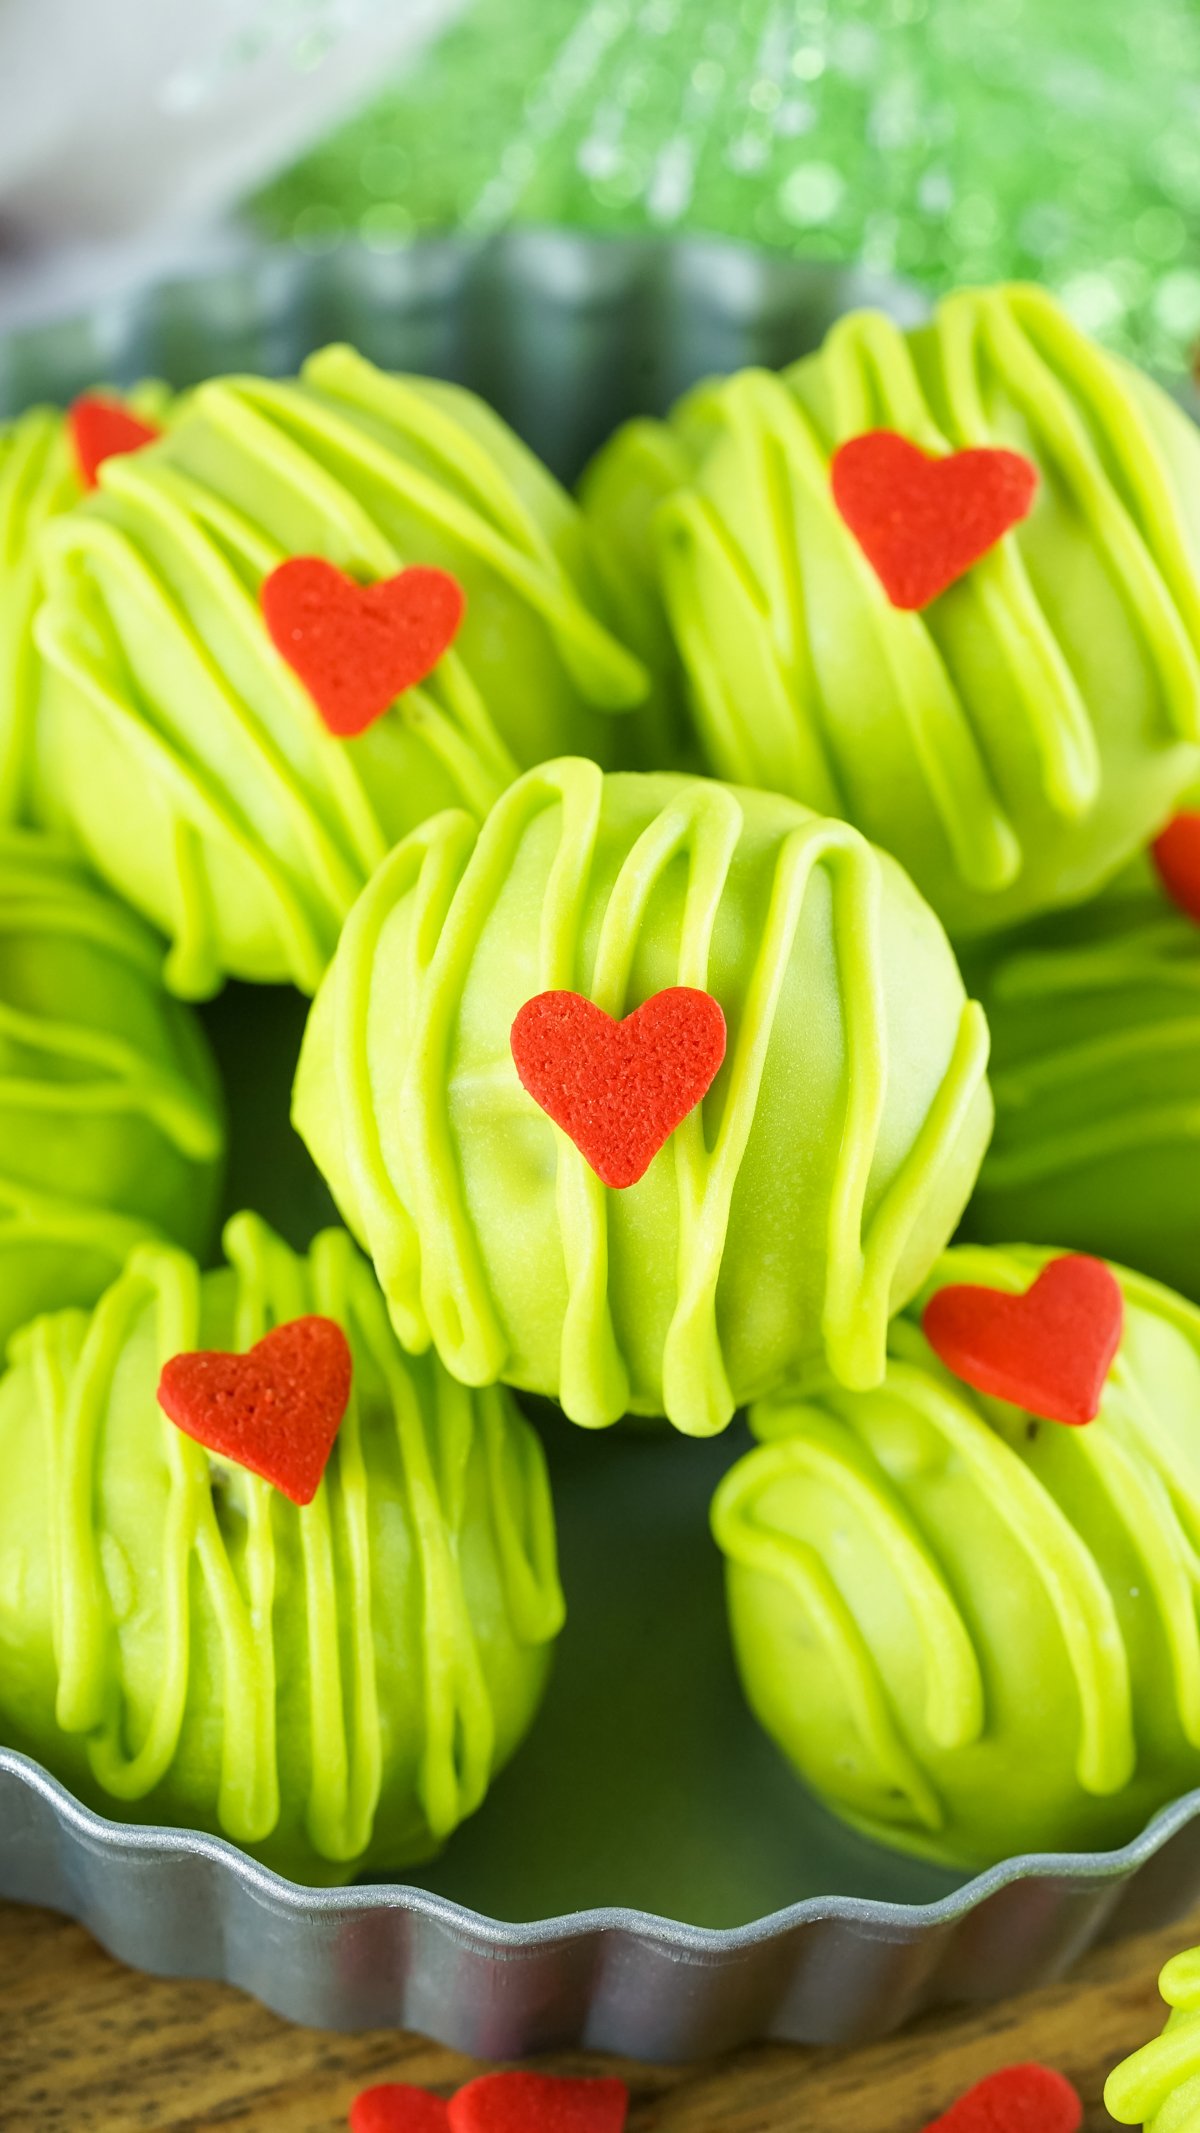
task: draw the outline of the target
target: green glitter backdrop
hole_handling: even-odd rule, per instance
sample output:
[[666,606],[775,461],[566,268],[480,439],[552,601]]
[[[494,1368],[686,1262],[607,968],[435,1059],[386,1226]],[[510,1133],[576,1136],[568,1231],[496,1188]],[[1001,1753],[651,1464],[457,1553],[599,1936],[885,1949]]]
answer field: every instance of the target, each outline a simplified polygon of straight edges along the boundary
[[934,287],[1027,274],[1058,289],[1082,325],[1164,371],[1181,371],[1200,332],[1200,0],[476,0],[470,12],[369,108],[261,194],[251,211],[268,233],[321,250],[352,234],[382,248],[447,225],[484,230],[528,218],[619,231],[684,229],[723,233],[812,257],[851,259]]

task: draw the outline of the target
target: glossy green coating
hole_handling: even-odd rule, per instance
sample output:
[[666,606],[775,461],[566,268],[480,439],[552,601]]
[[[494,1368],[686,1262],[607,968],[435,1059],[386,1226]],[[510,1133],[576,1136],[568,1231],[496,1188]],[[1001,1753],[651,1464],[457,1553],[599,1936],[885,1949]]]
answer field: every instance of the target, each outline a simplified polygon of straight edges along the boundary
[[80,501],[82,491],[61,412],[50,408],[34,408],[0,434],[0,822],[20,821],[27,814],[31,724],[36,701],[36,680],[31,624],[41,590],[36,548],[43,524]]
[[[33,407],[0,431],[0,824],[26,819],[29,809],[33,718],[37,699],[37,677],[31,625],[42,591],[39,544],[43,526],[81,501],[83,493],[65,418],[59,408]],[[166,389],[151,380],[127,395],[129,405],[149,420],[164,421],[170,405]]]
[[1200,1300],[1200,929],[1165,897],[1148,865],[1126,871],[1112,889],[1077,911],[1054,914],[972,954],[967,967],[991,1024],[996,1128],[966,1220],[967,1233],[987,1243],[1018,1235],[1035,1242],[1058,1242],[1120,1260]]
[[1110,2075],[1104,2091],[1104,2105],[1118,2124],[1144,2126],[1147,2133],[1200,2133],[1200,1950],[1194,1949],[1169,1960],[1159,1975],[1159,1991],[1171,2011],[1161,2035],[1123,2061]]
[[43,1309],[91,1304],[121,1268],[132,1245],[154,1235],[205,1254],[212,1240],[224,1148],[223,1107],[213,1064],[196,1017],[162,989],[162,946],[137,917],[86,876],[71,855],[33,832],[0,829],[0,1354],[10,1332]]
[[[986,1024],[964,987],[942,930],[900,869],[853,830],[780,797],[672,775],[605,774],[578,757],[544,765],[509,788],[482,826],[461,812],[438,816],[391,854],[353,911],[309,1020],[296,1085],[293,1116],[349,1225],[372,1256],[402,1342],[415,1352],[433,1343],[450,1369],[472,1385],[502,1380],[558,1398],[573,1421],[598,1428],[630,1412],[663,1416],[696,1436],[722,1430],[738,1406],[817,1354],[846,1382],[869,1386],[883,1373],[887,1318],[919,1285],[961,1214],[990,1128]],[[577,990],[617,1017],[676,983],[710,991],[727,1018],[728,1054],[712,1087],[629,1190],[609,1190],[518,1082],[508,1035],[520,1005],[547,988]]]
[[[584,507],[624,569],[627,634],[656,666],[660,685],[683,690],[707,764],[721,776],[789,793],[824,812],[843,815],[900,859],[956,939],[970,937],[1089,895],[1161,826],[1200,762],[1200,441],[1181,411],[1135,369],[1091,345],[1043,290],[1019,286],[951,294],[929,324],[907,334],[878,313],[853,313],[834,326],[821,351],[778,375],[753,369],[694,388],[665,424],[634,422],[604,448],[583,483]],[[829,467],[838,444],[874,428],[894,429],[934,455],[976,445],[1014,448],[1032,459],[1041,476],[1033,513],[921,613],[896,611],[833,503]]]
[[1044,1421],[974,1392],[937,1362],[919,1327],[927,1297],[949,1281],[1022,1292],[1051,1254],[1031,1247],[949,1250],[912,1306],[892,1324],[886,1380],[871,1392],[847,1392],[815,1374],[753,1410],[752,1425],[763,1442],[727,1475],[714,1498],[713,1529],[725,1556],[734,1647],[751,1707],[806,1781],[836,1813],[882,1842],[967,1869],[1029,1852],[1098,1851],[1127,1842],[1164,1803],[1200,1784],[1200,1312],[1161,1286],[1117,1269],[1125,1300],[1124,1332],[1096,1421],[1078,1429]]
[[[98,870],[172,939],[167,981],[182,995],[204,997],[228,974],[315,989],[350,904],[388,848],[431,813],[453,804],[481,814],[521,767],[572,746],[605,757],[617,746],[618,718],[646,694],[644,670],[608,629],[593,537],[565,493],[499,419],[471,393],[434,379],[385,375],[349,348],[331,347],[309,358],[299,379],[222,378],[197,388],[169,435],[141,452],[105,462],[96,495],[48,528],[41,547],[47,594],[35,626],[44,668],[36,729],[35,799],[43,819],[73,834]],[[468,612],[455,643],[430,674],[356,741],[336,739],[266,633],[258,601],[262,581],[283,559],[317,554],[366,582],[417,563],[449,569],[465,588]]]
[[[33,1755],[106,1814],[221,1833],[295,1878],[336,1882],[367,1862],[392,1868],[428,1855],[480,1804],[494,1770],[512,1753],[536,1710],[563,1610],[556,1572],[553,1514],[540,1444],[503,1391],[466,1392],[433,1361],[401,1356],[374,1280],[342,1230],[324,1231],[301,1260],[252,1215],[239,1215],[226,1228],[227,1270],[205,1275],[179,1250],[143,1245],[94,1311],[47,1315],[17,1336],[0,1400],[0,1738]],[[202,1347],[245,1350],[275,1325],[315,1310],[344,1328],[353,1354],[352,1398],[316,1497],[305,1509],[178,1431],[156,1403],[159,1372],[169,1356]]]

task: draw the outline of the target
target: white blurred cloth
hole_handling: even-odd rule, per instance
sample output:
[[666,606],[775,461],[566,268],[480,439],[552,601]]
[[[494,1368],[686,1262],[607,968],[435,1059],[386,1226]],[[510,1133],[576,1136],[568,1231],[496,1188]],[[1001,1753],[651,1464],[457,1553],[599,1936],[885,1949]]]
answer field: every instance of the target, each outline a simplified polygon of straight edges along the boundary
[[88,305],[147,276],[207,264],[236,251],[238,240],[226,221],[232,207],[364,101],[465,7],[466,0],[0,0],[0,328]]

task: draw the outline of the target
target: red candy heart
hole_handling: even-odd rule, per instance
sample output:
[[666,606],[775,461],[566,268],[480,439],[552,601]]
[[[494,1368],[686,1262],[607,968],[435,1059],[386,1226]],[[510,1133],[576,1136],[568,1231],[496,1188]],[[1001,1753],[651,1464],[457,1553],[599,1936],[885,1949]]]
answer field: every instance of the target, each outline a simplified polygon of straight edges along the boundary
[[953,1373],[981,1392],[1012,1403],[1040,1417],[1072,1425],[1088,1424],[1097,1415],[1107,1374],[1121,1340],[1124,1314],[1123,1291],[1105,1263],[1084,1255],[1065,1255],[1047,1263],[1027,1291],[1018,1295],[974,1285],[949,1285],[934,1293],[923,1313],[923,1330],[934,1351]]
[[273,644],[307,689],[328,731],[343,739],[361,734],[383,715],[402,692],[424,680],[454,640],[464,613],[464,594],[456,579],[440,569],[412,567],[376,584],[361,585],[320,557],[300,556],[282,563],[266,578],[261,591],[262,612]]
[[269,1481],[298,1505],[308,1504],[315,1495],[348,1403],[352,1372],[352,1353],[341,1326],[314,1314],[277,1326],[245,1354],[203,1351],[178,1354],[163,1366],[158,1391],[159,1404],[179,1428],[205,1447]]
[[447,2104],[439,2097],[424,2089],[404,2084],[391,2083],[377,2086],[363,2092],[354,2100],[349,2113],[350,2133],[448,2133],[450,2122]]
[[449,2102],[450,2133],[623,2133],[628,2107],[628,2088],[617,2079],[558,2079],[531,2073],[516,2072],[485,2075],[464,2086]]
[[1076,2133],[1083,2120],[1082,2102],[1072,2084],[1057,2071],[1033,2062],[1004,2068],[971,2088],[943,2115],[925,2127],[925,2133]]
[[68,422],[79,475],[86,490],[96,488],[99,465],[109,458],[134,452],[155,441],[162,433],[159,427],[136,416],[119,402],[97,395],[83,395],[74,402],[69,411]]
[[1153,860],[1168,895],[1192,921],[1200,925],[1200,813],[1185,811],[1177,814],[1151,846]]
[[524,1003],[512,1024],[511,1047],[520,1082],[537,1103],[568,1135],[604,1184],[621,1189],[636,1184],[674,1129],[706,1094],[725,1056],[726,1026],[721,1008],[709,994],[693,988],[673,987],[659,992],[619,1022],[581,995],[566,991],[548,991]]
[[838,448],[830,465],[833,496],[838,512],[862,549],[894,607],[905,610],[923,609],[964,573],[1031,509],[1039,479],[1036,467],[1021,454],[1004,449],[972,448],[936,458],[895,432],[881,429],[854,437]]

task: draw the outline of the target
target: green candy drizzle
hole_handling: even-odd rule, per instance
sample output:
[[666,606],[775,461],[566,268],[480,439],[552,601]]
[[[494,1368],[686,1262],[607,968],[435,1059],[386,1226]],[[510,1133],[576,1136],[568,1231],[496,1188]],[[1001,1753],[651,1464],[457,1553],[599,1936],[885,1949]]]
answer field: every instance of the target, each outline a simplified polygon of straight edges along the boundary
[[714,1536],[728,1560],[780,1581],[797,1593],[822,1641],[835,1653],[841,1684],[858,1730],[887,1781],[905,1799],[916,1822],[933,1832],[942,1828],[945,1819],[938,1796],[895,1724],[882,1671],[820,1552],[813,1545],[771,1526],[760,1514],[760,1496],[782,1478],[804,1485],[818,1478],[848,1500],[862,1518],[905,1594],[920,1638],[926,1685],[926,1724],[938,1744],[951,1749],[977,1739],[984,1722],[984,1696],[979,1662],[968,1630],[933,1553],[906,1512],[902,1500],[851,1435],[812,1407],[801,1408],[804,1434],[773,1443],[738,1463],[717,1492],[712,1517]]
[[[271,1835],[280,1817],[283,1747],[276,1734],[276,1655],[272,1619],[281,1549],[296,1550],[300,1558],[311,1750],[305,1831],[320,1859],[345,1863],[362,1856],[371,1842],[385,1778],[376,1655],[391,1626],[379,1618],[368,1513],[371,1479],[360,1384],[364,1368],[383,1391],[405,1481],[410,1537],[419,1564],[422,1737],[417,1794],[429,1831],[439,1841],[480,1804],[494,1765],[496,1725],[459,1559],[467,1459],[481,1442],[494,1541],[512,1634],[523,1644],[545,1644],[562,1624],[552,1513],[541,1451],[499,1388],[473,1395],[429,1366],[410,1366],[399,1353],[371,1274],[340,1230],[317,1237],[307,1267],[251,1214],[229,1224],[225,1244],[236,1279],[234,1342],[245,1350],[276,1324],[315,1310],[345,1327],[356,1359],[351,1402],[313,1504],[298,1510],[257,1477],[214,1457],[158,1416],[170,1490],[160,1536],[159,1581],[163,1655],[156,1705],[139,1741],[132,1746],[106,1550],[112,1543],[96,1522],[103,1432],[126,1342],[148,1310],[153,1313],[155,1366],[202,1343],[202,1277],[185,1253],[141,1246],[82,1334],[76,1314],[41,1319],[20,1338],[15,1360],[31,1362],[52,1468],[51,1547],[58,1725],[83,1736],[95,1782],[115,1800],[136,1803],[170,1778],[190,1693],[193,1610],[203,1603],[218,1626],[221,1655],[218,1826],[238,1842],[258,1845]],[[216,1506],[216,1476],[245,1519],[244,1558],[236,1568]]]
[[[706,989],[713,936],[742,832],[743,802],[720,784],[685,779],[630,848],[598,910],[595,868],[605,781],[595,765],[571,758],[528,774],[501,799],[481,829],[455,815],[428,824],[388,858],[353,911],[311,1025],[306,1050],[331,1049],[348,1218],[370,1248],[401,1339],[415,1351],[432,1341],[455,1375],[474,1385],[505,1375],[511,1352],[472,1215],[448,1104],[450,1056],[463,989],[497,898],[527,837],[547,811],[560,819],[541,904],[536,966],[529,989],[575,988],[617,1017],[629,1010],[632,969],[655,890],[678,859],[688,865],[684,913],[669,981]],[[831,883],[834,941],[847,1056],[835,1178],[825,1219],[827,1271],[821,1333],[832,1369],[848,1383],[869,1384],[881,1373],[894,1272],[936,1177],[952,1158],[984,1078],[988,1033],[977,1006],[963,1002],[956,1046],[935,1099],[870,1218],[865,1211],[888,1083],[888,1047],[879,972],[880,858],[846,824],[810,817],[780,836],[768,906],[720,1081],[675,1132],[661,1159],[673,1166],[678,1206],[676,1300],[662,1355],[662,1409],[683,1431],[704,1436],[725,1427],[738,1401],[725,1365],[716,1303],[735,1187],[755,1123],[764,1067],[806,897],[819,870]],[[631,1378],[609,1296],[611,1196],[564,1134],[545,1120],[556,1150],[557,1214],[567,1292],[558,1363],[558,1393],[572,1419],[594,1428],[615,1422],[631,1405]],[[373,981],[382,933],[403,899],[413,899],[412,953],[403,1002],[378,1003]],[[397,1113],[381,1120],[369,1062],[372,1018],[390,1013],[407,1060]],[[476,1089],[496,1131],[532,1110],[505,1047],[490,1060]],[[296,1116],[319,1154],[331,1121],[309,1116],[301,1061]],[[589,959],[582,947],[585,913],[596,945]]]
[[[821,350],[778,376],[751,370],[697,387],[670,417],[670,449],[650,450],[651,424],[633,425],[606,447],[584,485],[585,508],[623,554],[626,578],[656,577],[711,765],[722,777],[791,794],[819,810],[842,814],[898,853],[953,930],[970,932],[1078,894],[1116,866],[1165,814],[1200,735],[1200,572],[1165,412],[1146,380],[1089,344],[1042,291],[1019,286],[950,295],[928,326],[907,334],[878,313],[851,314],[834,327]],[[1025,451],[1044,475],[1034,520],[997,543],[950,591],[918,614],[894,609],[834,504],[828,466],[839,443],[874,428],[895,429],[932,455],[996,444]],[[1059,579],[1081,547],[1104,572],[1122,656],[1140,664],[1148,708],[1137,714],[1087,672],[1079,603],[1047,576],[1052,515],[1062,518]],[[1110,795],[1113,778],[1124,778],[1138,817],[1122,849]],[[890,787],[920,795],[921,842],[907,832]],[[644,497],[650,535],[623,516],[623,490]],[[884,742],[889,766],[884,790],[870,786],[871,749]],[[642,642],[654,640],[631,592],[624,600]],[[1119,755],[1136,751],[1140,788],[1134,793]]]
[[[83,493],[66,421],[60,409],[34,406],[0,433],[0,824],[25,821],[29,815],[33,728],[39,690],[32,628],[41,593],[40,544],[44,527],[79,503]],[[164,387],[150,380],[137,386],[126,398],[131,409],[161,424],[171,419],[171,404]]]
[[[34,1012],[17,1004],[0,981],[0,1113],[6,1122],[0,1138],[0,1252],[18,1252],[27,1244],[62,1246],[63,1254],[100,1255],[113,1273],[155,1226],[138,1212],[140,1181],[131,1173],[125,1180],[130,1206],[98,1204],[93,1181],[84,1173],[74,1191],[30,1181],[28,1155],[40,1132],[60,1119],[86,1120],[119,1136],[125,1121],[149,1123],[182,1163],[212,1171],[223,1154],[224,1132],[215,1078],[192,1028],[176,1027],[183,1011],[165,1002],[157,1057],[133,1036],[93,1020],[73,1019],[71,997]],[[48,840],[13,829],[0,832],[0,964],[13,957],[20,987],[22,966],[35,962],[42,982],[80,950],[95,950],[95,984],[104,989],[118,973],[138,982],[151,1002],[161,994],[161,948],[138,920],[86,879],[70,857]],[[182,1212],[181,1233],[200,1234],[194,1210]]]
[[26,811],[32,723],[37,693],[32,658],[32,625],[39,589],[35,553],[43,525],[78,501],[81,492],[61,414],[49,408],[34,408],[0,437],[0,823],[21,820]]
[[1103,2094],[1109,2113],[1121,2124],[1145,2126],[1147,2133],[1200,2133],[1200,1950],[1192,1950],[1170,1959],[1159,1976],[1159,1992],[1171,2011],[1162,2035],[1125,2059],[1110,2075]]
[[[1200,964],[1195,927],[1149,897],[1095,908],[1084,921],[1092,938],[1064,939],[1052,925],[1040,936],[1018,943],[983,980],[1004,1031],[1006,1058],[993,1073],[998,1132],[985,1164],[985,1183],[999,1190],[1047,1181],[1121,1152],[1195,1139],[1200,1132],[1200,1096],[1191,1101],[1173,1086],[1200,1057]],[[1101,1011],[1113,1026],[1078,1035],[1072,1020],[1081,1008]],[[1074,914],[1061,923],[1074,930]]]
[[[480,816],[518,772],[518,689],[509,681],[508,738],[459,644],[362,739],[350,744],[327,733],[305,689],[269,641],[258,606],[261,581],[298,546],[367,581],[390,576],[412,561],[443,560],[467,580],[470,625],[472,572],[486,571],[481,637],[498,678],[494,637],[508,625],[495,590],[541,626],[563,704],[563,741],[577,709],[624,710],[646,692],[644,672],[588,607],[596,569],[570,504],[496,421],[452,389],[386,377],[348,349],[332,348],[310,359],[300,380],[219,379],[197,389],[173,434],[148,450],[105,463],[98,495],[48,529],[42,550],[48,591],[35,630],[47,673],[39,793],[44,813],[81,833],[101,867],[174,937],[167,978],[186,997],[211,993],[230,964],[247,976],[287,977],[312,992],[332,952],[346,910],[399,831],[450,800]],[[62,749],[95,725],[125,757],[170,826],[150,888],[90,815],[88,790],[59,776]],[[252,964],[230,936],[248,916],[257,922]],[[403,553],[386,528],[399,517],[413,529],[414,553]]]
[[[914,1320],[900,1315],[890,1327],[888,1375],[881,1393],[845,1393],[813,1376],[813,1392],[786,1389],[756,1406],[751,1421],[763,1444],[732,1469],[715,1496],[711,1521],[718,1544],[731,1564],[787,1584],[798,1595],[832,1661],[840,1692],[880,1781],[904,1799],[911,1827],[937,1836],[949,1819],[934,1780],[906,1739],[883,1654],[872,1648],[858,1621],[853,1591],[837,1585],[834,1535],[821,1549],[788,1532],[764,1504],[781,1483],[794,1486],[796,1503],[815,1478],[831,1487],[852,1506],[903,1591],[925,1670],[927,1734],[941,1750],[962,1749],[983,1738],[989,1720],[984,1682],[1001,1655],[980,1651],[926,1525],[918,1532],[897,1482],[872,1450],[868,1431],[874,1415],[908,1413],[943,1442],[948,1467],[966,1476],[1021,1549],[1061,1637],[1078,1699],[1077,1783],[1085,1793],[1107,1798],[1127,1787],[1136,1770],[1135,1684],[1106,1571],[1051,1490],[1021,1456],[1022,1437],[991,1425],[1012,1411],[972,1393],[937,1361]],[[1200,1463],[1181,1465],[1179,1448],[1156,1425],[1143,1381],[1122,1348],[1112,1369],[1096,1425],[1061,1432],[1061,1457],[1090,1472],[1139,1561],[1169,1655],[1178,1720],[1187,1742],[1200,1749]],[[1021,1292],[1052,1253],[958,1247],[942,1262],[923,1294],[952,1280]],[[1200,1349],[1200,1319],[1191,1307],[1153,1282],[1121,1272],[1128,1307],[1164,1320]]]

